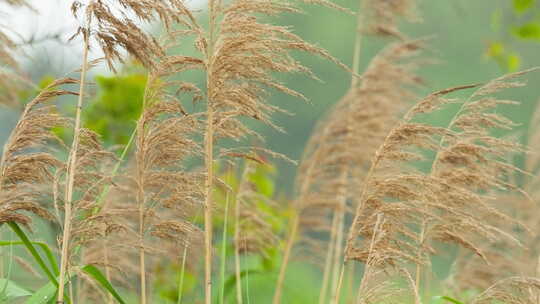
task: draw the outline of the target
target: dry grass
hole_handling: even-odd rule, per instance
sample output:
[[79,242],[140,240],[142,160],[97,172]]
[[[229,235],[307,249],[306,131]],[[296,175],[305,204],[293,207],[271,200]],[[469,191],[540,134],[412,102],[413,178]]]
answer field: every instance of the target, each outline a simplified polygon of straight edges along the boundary
[[54,81],[26,105],[21,117],[4,146],[0,164],[1,172],[0,187],[2,200],[1,223],[14,222],[29,225],[32,218],[20,211],[27,211],[45,219],[54,219],[49,207],[42,205],[43,200],[52,194],[52,182],[54,178],[54,171],[64,168],[63,162],[54,156],[54,150],[50,147],[60,141],[50,129],[70,124],[70,120],[56,113],[54,104],[52,102],[56,97],[66,95],[79,95],[75,92],[57,88],[61,86],[77,83],[74,79],[67,78]]

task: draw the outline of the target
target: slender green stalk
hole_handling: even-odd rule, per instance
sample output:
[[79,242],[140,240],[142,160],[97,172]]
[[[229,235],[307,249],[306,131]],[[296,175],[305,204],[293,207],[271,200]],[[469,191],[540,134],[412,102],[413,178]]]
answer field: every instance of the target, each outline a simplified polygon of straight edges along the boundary
[[[4,295],[6,291],[12,271],[13,257],[13,244],[10,244],[9,247],[9,256],[7,274],[6,276],[3,272],[3,259],[1,260],[2,270],[1,276],[0,278],[6,278],[4,285],[2,287],[0,294]],[[12,235],[10,232],[9,241],[11,243],[12,243]]]
[[[116,175],[130,148],[136,136],[137,132],[137,128],[135,128],[132,133],[119,158],[116,164],[111,173],[111,179],[113,179]],[[96,209],[94,209],[94,213],[98,213],[96,212],[100,209],[97,208],[102,208],[105,206],[102,206],[103,202],[103,201],[109,192],[111,187],[108,183],[104,188],[100,194],[96,203]]]
[[223,227],[222,238],[221,262],[221,272],[220,276],[221,280],[221,286],[220,290],[219,303],[222,304],[224,303],[225,293],[225,284],[226,266],[227,252],[226,254],[227,240],[228,217],[229,209],[229,191],[227,191],[226,198],[225,210]]
[[[250,295],[249,278],[249,274],[250,270],[248,266],[246,269],[246,294],[247,304],[250,304]],[[246,241],[244,238],[244,243],[246,246]]]
[[[49,281],[53,283],[56,286],[58,286],[58,282],[56,278],[56,270],[51,271],[43,260],[38,252],[34,246],[35,242],[31,242],[23,230],[19,227],[17,223],[13,222],[7,222],[8,226],[12,229],[24,245],[38,264],[47,277]],[[39,245],[41,243],[35,243]],[[53,265],[54,268],[54,264]]]
[[235,232],[234,230],[235,236],[234,248],[235,254],[235,266],[236,286],[236,290],[237,304],[243,304],[242,289],[241,266],[240,252],[239,248],[240,236],[240,200],[236,196],[235,203],[235,219],[234,217],[235,225]]
[[333,214],[331,234],[329,244],[325,261],[325,265],[323,273],[323,278],[321,288],[319,295],[319,304],[323,304],[326,302],[328,287],[328,283],[331,270],[334,251],[335,246],[334,245],[336,237],[336,233],[338,221],[338,217],[335,211]]
[[178,287],[177,304],[181,304],[182,302],[183,293],[183,289],[185,273],[185,267],[187,255],[187,250],[188,248],[187,243],[184,247],[183,255],[182,256],[181,269]]
[[69,243],[71,235],[72,206],[73,200],[74,184],[76,171],[77,157],[80,137],[82,104],[83,104],[85,84],[88,67],[89,39],[88,28],[84,34],[83,66],[82,66],[78,100],[77,105],[75,121],[74,136],[69,158],[68,161],[68,168],[65,201],[64,226],[62,241],[62,245],[59,282],[59,287],[57,299],[57,303],[63,303],[64,295],[64,290],[68,261],[69,251]]

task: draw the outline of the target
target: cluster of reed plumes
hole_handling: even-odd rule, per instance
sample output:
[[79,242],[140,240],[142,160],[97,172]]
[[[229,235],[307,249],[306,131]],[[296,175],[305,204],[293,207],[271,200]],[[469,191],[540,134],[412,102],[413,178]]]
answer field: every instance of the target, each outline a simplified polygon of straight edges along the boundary
[[[288,27],[266,23],[270,17],[302,11],[289,1],[257,0],[208,1],[208,19],[201,18],[182,0],[94,0],[72,3],[72,14],[81,24],[73,38],[80,36],[83,53],[79,79],[61,78],[46,86],[26,105],[3,150],[0,166],[0,222],[14,230],[55,289],[49,303],[127,303],[118,287],[145,303],[157,301],[151,291],[155,271],[169,265],[180,265],[176,302],[182,302],[185,272],[198,274],[199,293],[193,303],[225,303],[226,246],[234,252],[233,287],[236,291],[235,303],[243,303],[247,297],[242,280],[250,270],[242,269],[240,260],[249,255],[270,259],[275,252],[282,257],[273,295],[273,304],[283,303],[285,278],[291,258],[301,255],[322,266],[323,274],[318,303],[423,303],[432,282],[432,257],[448,247],[460,250],[444,287],[459,299],[461,292],[475,287],[478,292],[470,303],[538,303],[540,299],[538,216],[528,210],[536,210],[538,157],[528,154],[529,149],[512,138],[493,135],[512,130],[516,124],[501,114],[499,108],[520,103],[496,97],[500,91],[523,86],[523,80],[531,70],[511,74],[483,83],[443,89],[422,98],[415,91],[426,84],[416,71],[429,61],[422,55],[430,39],[410,39],[398,29],[399,21],[420,21],[414,0],[361,1],[352,69],[345,66],[326,51],[303,40]],[[267,97],[273,90],[302,99],[307,97],[276,80],[276,73],[300,73],[316,78],[310,70],[291,55],[298,51],[326,59],[352,72],[350,89],[315,128],[299,166],[295,197],[291,206],[285,206],[260,184],[268,167],[267,158],[281,155],[249,144],[263,138],[246,123],[253,120],[280,131],[271,114],[287,111],[268,103]],[[104,61],[111,70],[131,57],[148,71],[141,114],[128,144],[117,154],[105,148],[98,135],[82,125],[90,69]],[[47,266],[20,226],[32,229],[34,217],[53,222],[58,231],[59,266],[51,252]],[[390,42],[371,61],[364,73],[357,73],[364,36],[382,37]],[[0,61],[5,68],[0,75],[19,71],[13,54],[18,45],[0,31]],[[64,117],[54,104],[56,97],[77,95],[75,117]],[[215,232],[221,231],[221,286],[213,286],[217,276]],[[1,77],[1,102],[14,105],[17,94],[4,93],[14,78]],[[437,126],[424,122],[440,111],[456,111],[449,122]],[[141,23],[162,23],[164,32],[158,37],[142,28]],[[309,4],[322,5],[346,14],[351,12],[325,0],[303,0]],[[221,175],[219,165],[240,167],[243,159],[244,167],[237,180],[231,177],[238,169]],[[206,75],[203,83],[181,81],[188,71]],[[191,41],[196,55],[176,54],[175,48]],[[527,154],[524,168],[517,167],[511,160],[519,154]],[[537,148],[540,138],[531,130],[528,146]],[[72,140],[63,141],[57,130],[72,130]],[[185,105],[202,103],[202,112],[190,112]],[[91,59],[90,49],[100,49],[105,58]],[[466,98],[449,97],[464,90],[475,90]],[[232,239],[227,239],[229,217],[233,222]],[[28,5],[22,1],[4,1],[9,5]],[[532,127],[540,121],[538,113]]]

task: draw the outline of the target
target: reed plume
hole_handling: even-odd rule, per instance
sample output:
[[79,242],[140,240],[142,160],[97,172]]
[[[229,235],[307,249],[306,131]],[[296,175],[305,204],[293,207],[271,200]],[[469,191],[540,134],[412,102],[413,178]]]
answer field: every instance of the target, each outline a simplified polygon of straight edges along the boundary
[[[74,1],[71,7],[72,13],[75,18],[79,18],[80,11],[84,10],[82,25],[74,36],[81,34],[83,38],[83,54],[81,74],[81,83],[75,121],[74,136],[69,158],[66,178],[64,230],[62,240],[62,256],[59,283],[63,286],[67,268],[69,244],[71,236],[72,203],[75,187],[75,179],[81,129],[81,116],[86,76],[89,65],[88,55],[90,46],[96,41],[105,55],[108,66],[114,71],[113,61],[123,62],[123,50],[136,58],[144,66],[148,68],[155,68],[157,58],[164,56],[164,51],[155,38],[144,32],[128,15],[132,14],[144,22],[162,20],[166,26],[170,26],[170,20],[178,21],[182,15],[176,12],[186,10],[182,2],[173,0],[164,2],[119,0],[115,1],[98,1],[92,0],[85,7],[80,1]],[[63,301],[63,287],[58,294],[58,301]]]
[[[376,150],[404,111],[408,102],[414,99],[413,88],[422,82],[415,72],[420,63],[416,58],[422,44],[420,40],[393,44],[381,51],[372,61],[356,87],[352,87],[345,97],[335,106],[328,117],[317,125],[307,145],[297,180],[298,193],[297,206],[300,229],[305,237],[312,235],[319,239],[321,233],[328,233],[330,239],[337,242],[322,252],[329,252],[337,262],[332,262],[335,270],[332,281],[335,282],[341,260],[340,250],[342,246],[345,212],[354,206],[356,194],[351,184],[356,183],[361,184]],[[308,240],[308,244],[316,243],[316,240]],[[333,286],[331,290],[335,291],[337,286]],[[327,265],[330,258],[326,257]]]
[[[419,265],[415,282],[417,295],[420,281],[420,267],[429,263],[428,257],[437,251],[431,242],[452,243],[471,251],[484,259],[488,259],[481,247],[481,243],[507,239],[519,246],[519,241],[508,232],[481,220],[488,217],[499,218],[515,222],[511,217],[493,207],[490,194],[494,191],[520,190],[506,181],[507,176],[521,171],[507,162],[507,156],[523,148],[511,141],[494,137],[491,132],[496,129],[511,130],[515,123],[494,111],[498,106],[504,104],[514,105],[518,102],[496,99],[493,94],[507,88],[519,87],[524,84],[512,80],[530,71],[525,71],[504,76],[491,81],[484,85],[471,85],[447,89],[431,94],[412,107],[398,125],[392,129],[376,153],[368,174],[363,184],[359,203],[347,241],[346,260],[354,260],[366,263],[369,256],[375,254],[381,257],[373,267],[383,268],[410,264]],[[419,118],[435,112],[449,103],[458,103],[460,108],[446,127],[433,126],[418,122]],[[457,91],[477,87],[476,91],[465,101],[446,98],[447,94]],[[382,216],[385,221],[381,228],[385,237],[372,245],[373,233],[377,218]],[[429,170],[422,172],[410,164],[423,161],[429,165]],[[434,159],[426,159],[426,151],[434,151]]]
[[507,304],[537,304],[539,299],[540,289],[540,280],[536,277],[525,277],[521,276],[519,277],[512,277],[499,281],[474,298],[471,304],[487,304],[497,302],[501,302]]
[[[319,124],[305,151],[304,158],[297,184],[299,195],[297,202],[306,200],[307,196],[321,203],[322,209],[299,207],[299,213],[292,220],[292,226],[278,281],[276,294],[280,293],[290,255],[300,222],[304,222],[303,226],[311,226],[311,230],[330,230],[330,247],[327,253],[319,304],[325,301],[329,272],[333,272],[332,285],[331,289],[335,294],[342,246],[345,215],[349,198],[354,197],[350,192],[349,182],[352,177],[365,170],[349,169],[353,167],[366,166],[361,163],[369,163],[370,157],[375,148],[361,149],[360,154],[355,154],[360,151],[353,151],[365,134],[352,134],[359,129],[353,126],[355,119],[352,104],[364,104],[359,97],[366,94],[366,85],[358,86],[359,78],[353,75],[351,87],[348,92],[334,109],[331,117]],[[361,1],[357,17],[357,33],[354,46],[352,68],[353,74],[358,71],[361,54],[363,35],[368,34],[379,36],[392,35],[404,38],[397,30],[396,25],[397,20],[406,15],[413,16],[408,13],[416,1],[399,1],[391,3],[384,1]],[[385,73],[380,64],[390,68],[389,76],[398,70],[392,68],[392,60],[399,61],[402,51],[396,47],[397,55],[392,57],[391,50],[383,51],[366,71],[366,77],[372,77],[377,73]],[[403,72],[400,76],[405,76],[404,81],[396,77],[395,86],[386,85],[381,95],[392,94],[392,90],[406,94],[397,99],[403,101],[409,97],[410,93],[399,87],[409,81],[409,77],[414,77]],[[389,127],[397,118],[396,114],[400,111],[401,105],[385,109],[389,111],[382,121],[387,121]],[[382,139],[386,134],[382,130],[376,134],[370,134],[365,138],[371,143],[379,135]],[[332,224],[327,223],[329,219],[327,211],[333,208]],[[329,158],[324,156],[329,152],[336,155]],[[321,184],[323,190],[315,190],[315,194],[310,188],[317,189]],[[351,159],[351,155],[358,155],[358,160]],[[371,116],[378,113],[366,113],[366,118]],[[379,94],[372,89],[372,96]],[[276,295],[274,303],[280,302]],[[302,216],[302,212],[312,214]],[[384,57],[390,61],[384,63]],[[339,137],[334,138],[336,131]]]
[[196,45],[203,54],[204,69],[207,75],[206,88],[207,109],[206,114],[205,149],[205,163],[207,172],[205,212],[205,266],[206,304],[211,302],[212,226],[212,190],[215,177],[213,171],[215,140],[227,138],[238,141],[250,136],[259,136],[245,124],[244,119],[253,119],[275,128],[280,128],[271,122],[271,114],[283,111],[265,101],[270,88],[283,93],[304,99],[303,95],[285,86],[274,78],[273,73],[306,73],[311,76],[309,69],[289,55],[291,51],[300,51],[320,56],[339,64],[332,56],[322,49],[305,42],[302,38],[296,35],[287,27],[261,23],[261,16],[276,16],[283,13],[295,13],[299,12],[292,4],[262,0],[249,1],[245,0],[236,0],[225,4],[221,1],[211,0],[209,4],[209,28],[206,36],[201,30]]
[[69,119],[59,115],[52,101],[61,96],[70,95],[77,95],[78,93],[60,88],[61,86],[79,83],[75,80],[70,78],[62,78],[54,81],[41,91],[32,101],[28,102],[9,138],[4,146],[0,164],[0,188],[1,206],[0,219],[1,223],[13,222],[22,224],[30,227],[31,218],[24,211],[52,221],[54,217],[50,210],[50,206],[43,206],[43,201],[52,201],[52,183],[55,171],[63,168],[63,162],[55,156],[55,151],[49,147],[55,143],[61,144],[52,129],[59,127],[67,127],[70,123]]
[[[142,302],[148,301],[147,290],[150,269],[163,262],[165,257],[169,262],[178,260],[184,250],[192,252],[198,248],[202,239],[202,232],[192,221],[201,209],[204,198],[204,174],[196,170],[189,171],[184,167],[187,160],[201,157],[201,148],[195,139],[201,128],[199,115],[188,115],[175,95],[170,94],[169,87],[179,85],[177,81],[168,81],[167,77],[174,71],[174,67],[167,64],[172,58],[163,58],[158,70],[154,70],[149,78],[145,94],[143,112],[137,123],[136,148],[133,162],[115,178],[113,191],[108,194],[95,217],[101,217],[103,221],[111,221],[111,231],[91,245],[92,250],[86,258],[89,263],[104,266],[109,277],[127,287],[132,287],[130,278],[139,276],[140,298]],[[190,255],[192,264],[197,260],[194,255]]]
[[487,218],[483,220],[511,232],[522,242],[523,247],[516,246],[513,242],[501,240],[493,244],[486,244],[483,248],[489,260],[489,265],[481,259],[466,252],[460,252],[454,263],[453,274],[447,282],[458,292],[467,289],[486,290],[493,284],[503,285],[498,283],[510,277],[520,278],[536,277],[540,274],[539,269],[531,266],[538,265],[540,250],[540,241],[539,229],[540,221],[537,213],[529,211],[536,209],[540,200],[538,189],[538,169],[539,159],[537,153],[539,143],[536,129],[539,123],[539,111],[538,106],[530,122],[527,143],[527,150],[525,154],[524,170],[528,174],[524,176],[513,176],[508,179],[512,184],[521,186],[526,196],[511,193],[499,195],[494,202],[496,207],[508,214],[513,214],[514,218],[524,225],[523,227],[515,223],[499,219]]
[[111,0],[103,1],[91,0],[87,6],[79,1],[74,1],[71,8],[74,18],[83,18],[82,24],[86,27],[80,27],[77,34],[82,34],[87,30],[91,36],[91,44],[96,43],[103,52],[108,65],[111,70],[115,71],[114,62],[124,63],[126,54],[132,56],[146,68],[155,68],[158,63],[157,58],[165,56],[165,49],[155,37],[143,30],[141,22],[148,24],[154,22],[161,21],[165,28],[170,31],[175,23],[185,24],[186,15],[193,19],[191,12],[187,9],[182,0],[151,1],[147,0],[140,1],[128,0]]
[[[148,233],[165,241],[177,243],[182,248],[190,245],[195,240],[201,237],[200,230],[190,222],[198,209],[202,207],[204,196],[202,185],[203,175],[197,172],[189,172],[182,166],[186,158],[200,156],[201,148],[192,137],[201,131],[198,116],[186,115],[180,104],[175,100],[166,99],[160,88],[149,87],[150,95],[145,97],[145,104],[142,115],[137,125],[137,137],[135,181],[136,196],[134,200],[137,204],[139,211],[138,226],[135,230],[139,238],[140,258],[141,302],[146,303],[146,275],[145,256],[147,248],[152,247],[146,244],[145,239]],[[161,80],[151,78],[150,86]],[[163,208],[167,212],[157,212]]]
[[364,27],[360,30],[369,35],[396,37],[402,39],[405,37],[398,28],[398,23],[401,19],[405,19],[409,21],[416,21],[420,19],[416,13],[417,0],[384,0],[380,1],[376,0],[367,0],[362,3],[365,13]]
[[64,234],[66,230],[65,223],[69,223],[69,238],[63,238],[58,242],[64,253],[61,260],[66,275],[73,270],[84,279],[85,274],[69,266],[78,265],[84,260],[86,247],[90,244],[104,238],[120,228],[109,215],[102,213],[95,213],[99,206],[99,198],[104,190],[111,182],[110,168],[117,160],[114,154],[104,149],[97,134],[87,128],[80,128],[79,133],[76,161],[74,165],[78,168],[74,173],[71,190],[73,195],[69,204],[66,204],[68,186],[70,181],[67,177],[70,170],[67,166],[57,174],[55,189],[55,207],[64,211]]
[[268,251],[279,243],[279,239],[272,225],[276,220],[275,216],[271,213],[272,207],[277,207],[277,202],[274,202],[271,197],[267,197],[265,194],[261,193],[254,181],[257,175],[267,170],[269,165],[264,163],[258,163],[252,160],[246,160],[244,171],[241,178],[237,196],[236,208],[238,222],[235,231],[237,234],[234,241],[239,254],[246,254],[253,253],[265,256],[268,256]]

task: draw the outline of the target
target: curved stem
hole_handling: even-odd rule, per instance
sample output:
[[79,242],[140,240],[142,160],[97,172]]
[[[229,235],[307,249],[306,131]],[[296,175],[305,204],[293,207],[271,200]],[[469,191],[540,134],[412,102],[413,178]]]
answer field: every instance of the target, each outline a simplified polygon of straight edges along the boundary
[[282,288],[285,278],[286,271],[290,257],[291,251],[297,235],[299,226],[299,216],[296,212],[291,223],[291,230],[289,238],[286,247],[279,275],[273,300],[273,304],[277,304],[281,303]]
[[[360,63],[362,43],[362,38],[361,32],[363,24],[363,18],[362,14],[366,6],[366,1],[360,0],[359,6],[359,10],[357,13],[357,25],[355,39],[355,43],[353,51],[353,60],[352,67],[353,75],[351,81],[351,88],[354,89],[358,86],[358,77],[355,76],[354,73],[358,73]],[[339,279],[336,287],[334,291],[333,303],[339,303],[339,299],[341,292],[342,284],[345,268],[346,257],[347,253],[344,251],[343,262],[341,265],[341,269]],[[352,130],[348,130],[348,136],[351,136]],[[345,180],[347,176],[347,170],[344,174]],[[347,242],[348,244],[350,239],[350,234]],[[347,124],[347,128],[349,129],[350,124]],[[369,176],[371,172],[371,167],[368,175]],[[348,115],[347,119],[350,119],[350,115]],[[337,268],[336,270],[335,270],[337,275]],[[351,279],[355,279],[352,276]],[[348,111],[349,113],[352,111]],[[353,224],[354,227],[354,221]]]
[[182,303],[183,291],[184,282],[186,261],[187,257],[187,253],[188,245],[186,244],[185,243],[182,258],[181,267],[181,271],[178,285],[177,304],[181,304]]
[[[340,194],[338,200],[338,210],[336,210],[338,218],[337,228],[337,232],[334,251],[333,275],[332,284],[332,299],[336,299],[337,293],[341,293],[341,287],[339,291],[337,288],[338,284],[338,280],[343,279],[338,277],[341,271],[344,267],[343,263],[339,260],[342,259],[342,248],[344,232],[344,221],[346,205],[347,195],[347,185],[346,185],[348,178],[348,167],[346,167],[341,174]],[[347,131],[347,136],[350,137],[352,129]],[[347,129],[349,129],[350,124],[349,123]],[[339,302],[333,302],[337,304]]]
[[338,225],[338,218],[337,213],[338,212],[334,211],[332,222],[332,228],[330,238],[327,255],[325,261],[325,265],[323,275],[323,279],[321,289],[319,296],[319,304],[325,304],[326,300],[328,288],[328,283],[330,271],[331,271],[334,248],[333,244],[335,243],[337,227]]

